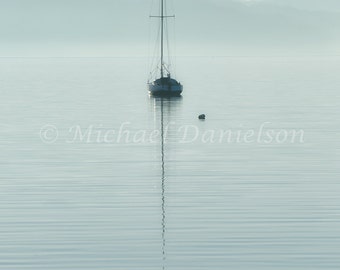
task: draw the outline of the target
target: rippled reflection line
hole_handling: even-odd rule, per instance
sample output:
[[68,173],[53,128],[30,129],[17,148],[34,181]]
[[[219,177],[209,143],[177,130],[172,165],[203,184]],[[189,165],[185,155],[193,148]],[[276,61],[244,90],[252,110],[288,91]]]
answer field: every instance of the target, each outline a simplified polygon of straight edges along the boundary
[[163,98],[161,98],[161,151],[162,171],[162,244],[163,264],[163,270],[165,269],[165,262],[166,258],[165,249],[166,244],[165,237],[165,163],[164,144],[164,123],[163,104]]

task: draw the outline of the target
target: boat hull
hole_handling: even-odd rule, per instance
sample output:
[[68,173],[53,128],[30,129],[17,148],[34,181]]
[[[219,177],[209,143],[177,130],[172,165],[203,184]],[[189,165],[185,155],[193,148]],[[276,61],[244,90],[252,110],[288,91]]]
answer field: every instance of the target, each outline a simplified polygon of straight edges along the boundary
[[183,86],[176,80],[171,78],[169,73],[168,77],[163,77],[154,81],[153,82],[148,84],[149,92],[151,95],[158,96],[180,96],[183,90]]
[[180,96],[183,90],[183,86],[179,84],[180,85],[164,85],[150,84],[148,85],[149,91],[149,93],[154,96]]

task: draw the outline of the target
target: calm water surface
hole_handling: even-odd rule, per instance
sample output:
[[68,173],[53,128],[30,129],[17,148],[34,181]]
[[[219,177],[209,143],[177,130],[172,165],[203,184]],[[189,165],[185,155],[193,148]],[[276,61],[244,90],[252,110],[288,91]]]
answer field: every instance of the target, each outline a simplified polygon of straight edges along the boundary
[[[47,270],[99,269],[135,270],[166,269],[180,270],[207,269],[280,269],[340,269],[340,243],[339,118],[340,58],[315,57],[311,58],[276,57],[268,58],[217,58],[178,58],[178,77],[186,87],[183,97],[163,100],[148,97],[146,90],[147,62],[144,58],[119,58],[97,59],[75,58],[2,58],[0,65],[1,104],[0,109],[0,269],[42,269]],[[253,129],[257,133],[263,123],[269,128],[277,130],[304,130],[304,141],[266,143],[256,140],[252,142],[204,141],[203,134],[210,131],[227,130],[245,132]],[[59,130],[55,142],[44,143],[40,135],[45,134],[47,139],[54,139],[56,130],[41,133],[41,128],[51,125]],[[78,127],[83,133],[90,132],[90,140],[74,138]],[[145,138],[155,130],[161,135],[152,140]],[[196,116],[201,113],[207,114],[207,121],[199,121]],[[183,141],[184,127],[188,128],[188,141]],[[102,136],[108,132],[111,136],[112,142],[105,141]],[[119,142],[117,135],[120,129],[124,132]]]

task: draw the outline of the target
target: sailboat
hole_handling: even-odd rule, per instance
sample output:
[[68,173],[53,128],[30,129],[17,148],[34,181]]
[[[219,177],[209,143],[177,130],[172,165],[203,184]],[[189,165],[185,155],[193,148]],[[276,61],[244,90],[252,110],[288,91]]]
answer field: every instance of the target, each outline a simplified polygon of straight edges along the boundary
[[160,49],[160,58],[158,62],[159,64],[157,68],[157,76],[159,77],[154,80],[149,80],[148,85],[149,93],[154,96],[180,96],[183,90],[183,85],[175,79],[171,77],[170,67],[166,64],[164,59],[165,55],[164,37],[167,35],[165,25],[165,20],[170,17],[176,17],[174,16],[167,16],[165,8],[165,0],[160,0],[160,16],[149,16],[161,19],[160,20],[160,45],[159,43]]

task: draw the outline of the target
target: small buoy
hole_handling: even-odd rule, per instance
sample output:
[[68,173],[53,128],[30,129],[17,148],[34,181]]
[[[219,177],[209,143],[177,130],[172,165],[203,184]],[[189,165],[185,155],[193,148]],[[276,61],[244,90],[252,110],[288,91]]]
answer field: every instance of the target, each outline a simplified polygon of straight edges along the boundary
[[204,115],[206,114],[202,114],[197,117],[201,120],[204,120],[206,116]]

